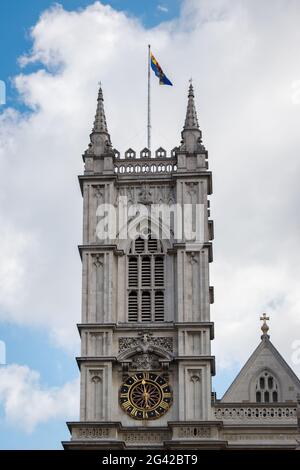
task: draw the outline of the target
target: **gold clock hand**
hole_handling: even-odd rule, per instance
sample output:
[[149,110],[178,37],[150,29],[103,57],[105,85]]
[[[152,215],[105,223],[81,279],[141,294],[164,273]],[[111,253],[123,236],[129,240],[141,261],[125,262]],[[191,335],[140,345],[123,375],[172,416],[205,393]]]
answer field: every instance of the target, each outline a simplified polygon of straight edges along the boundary
[[149,395],[146,391],[145,396],[145,404],[146,408],[149,408],[148,399],[149,401]]

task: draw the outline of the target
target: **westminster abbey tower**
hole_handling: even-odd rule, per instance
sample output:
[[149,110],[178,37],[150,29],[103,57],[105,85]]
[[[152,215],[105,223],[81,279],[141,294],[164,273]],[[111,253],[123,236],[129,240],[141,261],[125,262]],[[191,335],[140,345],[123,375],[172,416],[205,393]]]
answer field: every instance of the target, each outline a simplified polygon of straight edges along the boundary
[[[193,87],[190,83],[186,114],[180,144],[169,153],[162,147],[153,152],[145,148],[138,153],[130,148],[122,155],[113,148],[105,117],[102,89],[99,89],[96,114],[88,148],[84,154],[84,173],[79,178],[83,199],[83,241],[79,248],[82,262],[82,319],[79,329],[81,340],[81,355],[77,360],[81,376],[79,421],[68,423],[72,439],[63,446],[71,449],[174,448],[297,448],[299,438],[300,381],[270,341],[266,314],[262,318],[263,323],[260,343],[221,400],[212,391],[212,377],[215,373],[215,360],[211,353],[211,342],[214,338],[214,327],[209,310],[214,300],[214,290],[210,283],[209,267],[213,259],[212,242],[214,233],[209,200],[212,193],[212,176],[197,117]],[[186,235],[186,224],[197,233],[199,221],[201,235],[194,238]],[[170,210],[167,219],[151,210],[156,207]]]

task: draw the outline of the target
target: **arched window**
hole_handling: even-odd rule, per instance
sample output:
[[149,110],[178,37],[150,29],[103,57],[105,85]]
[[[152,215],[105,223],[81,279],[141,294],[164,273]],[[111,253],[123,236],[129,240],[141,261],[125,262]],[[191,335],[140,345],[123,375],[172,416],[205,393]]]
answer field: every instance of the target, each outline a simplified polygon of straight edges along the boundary
[[128,256],[128,322],[160,322],[164,321],[165,297],[165,257],[161,241],[148,234],[147,238],[138,237],[131,245]]
[[274,403],[278,402],[279,388],[277,381],[272,374],[268,371],[263,371],[257,380],[256,385],[255,391],[256,397],[256,403]]

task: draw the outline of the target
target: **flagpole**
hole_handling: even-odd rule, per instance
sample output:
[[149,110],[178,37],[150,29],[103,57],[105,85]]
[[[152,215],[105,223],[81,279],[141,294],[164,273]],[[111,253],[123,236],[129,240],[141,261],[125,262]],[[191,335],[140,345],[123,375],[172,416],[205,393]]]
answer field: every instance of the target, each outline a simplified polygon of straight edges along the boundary
[[150,54],[150,49],[151,47],[149,43],[148,48],[148,93],[147,112],[147,147],[150,151],[151,149],[151,111],[150,92],[150,59],[151,61]]

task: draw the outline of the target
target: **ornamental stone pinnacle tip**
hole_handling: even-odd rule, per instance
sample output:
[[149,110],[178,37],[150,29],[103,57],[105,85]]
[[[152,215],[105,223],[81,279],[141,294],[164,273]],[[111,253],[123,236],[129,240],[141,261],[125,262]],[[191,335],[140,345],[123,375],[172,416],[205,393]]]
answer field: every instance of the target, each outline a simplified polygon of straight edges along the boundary
[[202,142],[202,135],[201,131],[199,127],[194,97],[194,91],[192,81],[189,81],[188,100],[185,120],[183,130],[181,134],[182,139],[181,142],[180,150],[189,153],[194,153],[199,152],[204,149]]
[[103,92],[102,91],[101,83],[100,81],[99,86],[97,101],[97,106],[93,129],[92,132],[104,133],[108,134],[104,106]]
[[194,99],[194,91],[192,83],[192,81],[190,81],[188,93],[188,102],[186,115],[184,127],[184,130],[188,130],[190,129],[195,130],[195,129],[199,131],[199,126],[198,122],[196,109]]
[[267,316],[264,312],[260,318],[261,321],[263,321],[263,323],[261,327],[261,329],[263,333],[262,338],[264,337],[268,337],[269,339],[269,335],[267,334],[269,330],[269,325],[268,327],[267,321],[270,320],[270,317]]
[[107,126],[105,113],[104,108],[104,102],[102,89],[100,81],[97,99],[97,105],[95,117],[93,126],[92,131],[90,135],[90,142],[89,146],[84,155],[87,156],[98,156],[110,154],[112,153],[112,146]]

